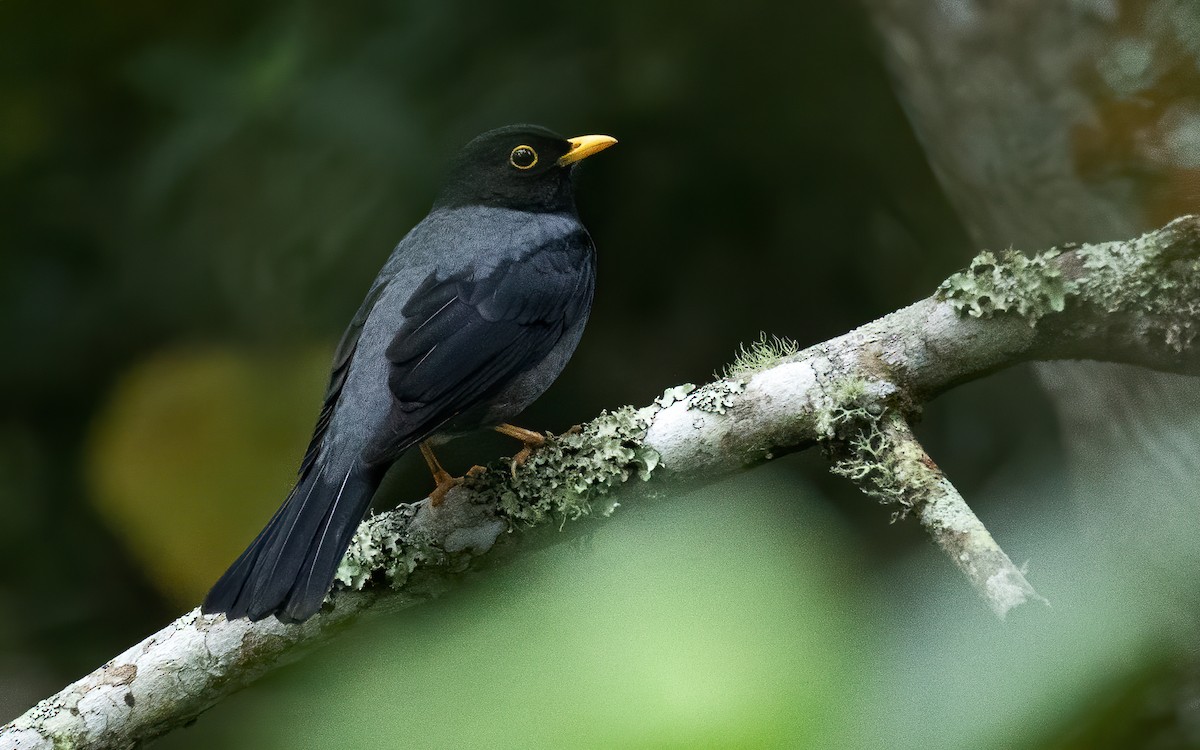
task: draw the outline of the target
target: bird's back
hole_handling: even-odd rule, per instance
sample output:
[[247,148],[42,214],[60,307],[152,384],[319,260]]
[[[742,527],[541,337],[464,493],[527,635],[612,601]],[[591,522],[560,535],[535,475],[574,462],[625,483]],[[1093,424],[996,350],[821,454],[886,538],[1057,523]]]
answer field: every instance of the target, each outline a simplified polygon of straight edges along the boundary
[[[373,442],[377,451],[400,451],[436,430],[441,421],[416,412],[398,431],[393,407],[398,397],[388,383],[396,365],[387,357],[388,348],[412,346],[414,357],[434,356],[438,347],[445,352],[444,370],[428,372],[427,378],[439,383],[463,374],[452,365],[469,358],[470,351],[454,351],[446,336],[418,343],[413,338],[429,333],[433,317],[447,312],[443,303],[416,305],[432,285],[455,290],[465,284],[486,288],[496,296],[483,302],[481,319],[503,317],[501,306],[562,314],[573,319],[553,341],[568,337],[569,350],[541,389],[498,420],[491,414],[490,424],[516,414],[548,387],[576,346],[590,310],[594,286],[594,252],[590,238],[576,216],[568,214],[533,214],[488,206],[433,211],[398,244],[371,288],[378,292],[363,326],[330,426],[327,450],[336,451]],[[482,420],[472,426],[457,418],[460,429],[473,429],[486,421],[480,407],[488,394],[481,394],[472,404],[458,406],[447,420],[473,410]],[[462,337],[461,348],[475,345],[462,330],[448,332]],[[521,277],[502,285],[511,269],[518,269]],[[514,377],[538,363],[532,362],[515,368]],[[423,384],[412,384],[411,391],[423,391]],[[427,358],[422,366],[435,365]]]

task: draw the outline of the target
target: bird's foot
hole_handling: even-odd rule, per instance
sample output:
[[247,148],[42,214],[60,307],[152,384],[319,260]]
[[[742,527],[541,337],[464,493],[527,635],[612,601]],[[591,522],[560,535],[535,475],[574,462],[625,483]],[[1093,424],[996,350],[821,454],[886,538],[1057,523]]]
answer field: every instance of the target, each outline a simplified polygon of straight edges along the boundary
[[465,480],[478,478],[487,472],[487,468],[479,465],[473,465],[463,476],[455,477],[444,471],[434,475],[437,485],[434,490],[430,493],[429,498],[432,506],[437,507],[443,502],[448,492],[459,485],[463,484]]
[[[432,447],[426,440],[420,444],[420,450],[428,465],[437,487],[429,495],[430,502],[433,507],[440,505],[449,491],[463,482],[463,477],[453,477],[441,466],[433,452]],[[473,467],[473,471],[480,467]]]
[[448,472],[442,471],[438,473],[435,473],[434,477],[437,484],[434,490],[430,493],[429,498],[430,502],[433,507],[437,507],[444,501],[445,497],[449,491],[463,482],[463,477],[453,477]]
[[540,447],[546,440],[545,436],[541,433],[514,426],[509,424],[501,424],[493,428],[495,431],[518,440],[532,448]]
[[511,460],[510,471],[511,475],[515,480],[518,467],[522,467],[532,454],[534,447],[527,443]]
[[535,449],[539,448],[546,443],[546,437],[540,433],[528,430],[507,424],[502,424],[494,428],[499,433],[518,439],[524,444],[522,449],[513,457],[510,468],[511,474],[515,479],[517,469],[527,461]]

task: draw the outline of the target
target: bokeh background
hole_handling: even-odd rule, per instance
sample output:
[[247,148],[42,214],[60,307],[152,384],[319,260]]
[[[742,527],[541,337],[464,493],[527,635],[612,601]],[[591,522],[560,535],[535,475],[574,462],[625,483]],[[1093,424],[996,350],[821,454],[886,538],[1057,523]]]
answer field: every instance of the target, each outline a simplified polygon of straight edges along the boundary
[[[342,6],[304,1],[56,4],[0,0],[0,545],[0,722],[9,719],[192,607],[284,497],[315,418],[333,345],[390,248],[428,209],[450,155],[477,132],[512,122],[538,122],[566,134],[613,133],[622,143],[580,170],[580,208],[600,250],[597,301],[583,345],[560,380],[521,422],[558,432],[610,406],[647,403],[670,384],[704,381],[761,331],[812,344],[924,296],[980,248],[1123,237],[1190,209],[1200,199],[1199,11],[1185,2],[1014,3],[1002,12],[986,3],[738,3],[566,5],[369,0]],[[999,625],[917,530],[827,475],[819,454],[792,456],[731,482],[598,525],[585,544],[556,547],[475,581],[436,604],[359,626],[306,660],[278,671],[157,744],[161,747],[1200,747],[1194,473],[1179,466],[1198,423],[1181,408],[1156,416],[1143,400],[1169,401],[1139,373],[1103,378],[1104,393],[1084,376],[1019,368],[961,387],[928,407],[919,430],[929,449],[1052,605]],[[1173,445],[1171,472],[1153,447],[1131,451],[1110,411],[1119,401]],[[381,505],[423,497],[430,481],[419,461],[404,460],[388,483]],[[513,450],[502,438],[484,434],[450,445],[443,460],[460,468]],[[1026,47],[1063,52],[1043,62]]]

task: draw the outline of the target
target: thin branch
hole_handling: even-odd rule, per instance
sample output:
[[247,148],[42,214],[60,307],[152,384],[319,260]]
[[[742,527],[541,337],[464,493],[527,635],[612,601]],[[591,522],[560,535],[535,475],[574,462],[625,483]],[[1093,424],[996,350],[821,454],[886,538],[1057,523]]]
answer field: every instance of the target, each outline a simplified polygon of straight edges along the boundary
[[[1000,620],[1012,609],[1030,601],[1049,604],[1033,587],[998,544],[958,491],[928,455],[913,433],[906,419],[896,413],[881,421],[878,449],[869,459],[885,466],[884,475],[900,479],[898,490],[904,494],[899,500],[903,508],[915,513],[921,524],[937,545],[964,575]],[[869,474],[863,488],[869,494],[876,494],[879,490]]]
[[[464,573],[493,566],[533,548],[568,540],[618,508],[664,494],[671,486],[705,484],[816,444],[826,445],[838,468],[855,436],[877,430],[914,452],[905,420],[921,404],[956,385],[1030,359],[1087,358],[1133,363],[1174,372],[1200,374],[1200,348],[1193,342],[1200,323],[1200,217],[1187,217],[1135,240],[1047,251],[1035,257],[981,254],[966,271],[949,278],[935,295],[810,349],[700,387],[678,386],[641,410],[627,407],[597,417],[579,432],[553,438],[511,477],[505,463],[453,490],[437,509],[422,501],[366,520],[343,562],[338,585],[321,613],[303,625],[237,621],[191,612],[0,729],[0,748],[131,748],[189,722],[224,697],[331,636],[365,612],[389,611],[418,604],[452,587]],[[1030,601],[1039,598],[1011,574],[1011,562],[987,559],[999,549],[937,469],[918,459],[929,471],[915,484],[887,460],[871,469],[901,509],[912,509],[956,563],[964,552],[976,563],[963,572],[987,593],[992,577]],[[953,529],[966,530],[955,542]]]

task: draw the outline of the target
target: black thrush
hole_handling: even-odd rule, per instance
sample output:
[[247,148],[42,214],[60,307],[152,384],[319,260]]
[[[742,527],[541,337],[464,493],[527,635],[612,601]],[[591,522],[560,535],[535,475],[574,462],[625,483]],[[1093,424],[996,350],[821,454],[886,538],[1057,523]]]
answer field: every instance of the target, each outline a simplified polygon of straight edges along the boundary
[[460,152],[430,213],[402,239],[384,265],[337,348],[325,400],[295,486],[272,519],[208,593],[201,610],[257,620],[273,614],[285,622],[304,621],[320,609],[341,560],[387,469],[408,449],[419,444],[438,485],[431,497],[436,504],[457,481],[439,466],[430,445],[481,427],[492,427],[534,446],[542,436],[505,424],[548,389],[575,350],[590,311],[594,286],[594,246],[576,211],[572,179],[575,164],[617,142],[606,135],[565,139],[544,128],[521,125],[493,130],[474,139]]

